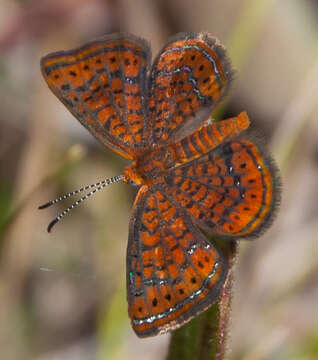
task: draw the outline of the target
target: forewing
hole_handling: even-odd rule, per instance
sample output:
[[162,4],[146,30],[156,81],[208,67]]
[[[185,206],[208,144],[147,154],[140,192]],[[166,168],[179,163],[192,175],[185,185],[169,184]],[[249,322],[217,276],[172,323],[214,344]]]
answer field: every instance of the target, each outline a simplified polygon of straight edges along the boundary
[[263,154],[259,146],[247,139],[239,139],[221,145],[204,155],[188,162],[172,170],[167,177],[167,190],[177,203],[184,208],[196,223],[216,234],[228,237],[255,237],[271,223],[280,198],[279,180],[276,168],[271,158]]
[[211,305],[218,297],[227,272],[227,264],[218,252],[205,238],[202,234],[193,224],[190,218],[160,186],[149,188],[145,186],[140,189],[135,202],[129,230],[129,240],[127,252],[127,289],[128,309],[134,331],[141,337],[151,336],[178,328]]
[[232,72],[229,61],[226,56],[224,47],[211,35],[202,33],[196,34],[182,33],[167,43],[154,62],[151,72],[149,88],[150,92],[149,100],[150,122],[147,130],[154,143],[175,142],[195,131],[209,115],[227,91],[232,76]]
[[43,75],[48,85],[53,92],[80,122],[85,127],[101,142],[115,151],[128,158],[134,158],[139,148],[144,146],[144,132],[146,117],[145,95],[146,75],[151,56],[148,44],[144,41],[132,35],[114,34],[89,43],[79,48],[69,51],[53,53],[42,58],[41,65]]

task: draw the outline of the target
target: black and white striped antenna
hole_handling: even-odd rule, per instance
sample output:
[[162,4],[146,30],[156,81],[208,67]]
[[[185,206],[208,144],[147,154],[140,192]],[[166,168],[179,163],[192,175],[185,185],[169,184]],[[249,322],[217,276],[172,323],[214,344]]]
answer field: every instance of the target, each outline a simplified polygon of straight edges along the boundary
[[52,200],[40,206],[39,205],[39,209],[44,209],[49,207],[59,202],[77,194],[87,190],[93,189],[82,197],[76,201],[70,206],[62,212],[54,219],[49,223],[47,230],[49,232],[51,232],[53,226],[59,221],[67,215],[71,210],[90,197],[97,192],[103,189],[107,186],[116,182],[122,181],[124,178],[123,174],[118,176],[115,176],[98,182],[94,184],[88,185],[64,195],[54,200]]

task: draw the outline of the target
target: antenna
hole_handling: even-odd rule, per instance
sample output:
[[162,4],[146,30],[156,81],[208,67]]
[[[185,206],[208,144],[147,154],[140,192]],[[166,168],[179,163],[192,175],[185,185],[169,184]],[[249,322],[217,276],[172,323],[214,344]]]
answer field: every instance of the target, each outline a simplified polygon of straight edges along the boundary
[[51,232],[52,227],[59,221],[67,215],[69,211],[70,211],[77,206],[97,192],[103,189],[107,186],[116,182],[122,181],[124,178],[123,174],[118,176],[115,176],[90,185],[87,185],[69,193],[59,197],[44,204],[38,207],[38,209],[44,209],[49,207],[57,203],[70,197],[86,190],[93,189],[89,192],[76,201],[70,206],[62,212],[53,220],[49,224],[47,230],[49,232]]

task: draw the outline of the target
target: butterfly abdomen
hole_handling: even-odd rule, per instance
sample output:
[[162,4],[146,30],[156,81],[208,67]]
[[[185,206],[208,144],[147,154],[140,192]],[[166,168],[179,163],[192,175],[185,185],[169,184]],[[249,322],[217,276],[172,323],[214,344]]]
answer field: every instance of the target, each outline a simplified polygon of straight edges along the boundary
[[231,140],[249,127],[250,122],[246,112],[242,112],[236,117],[221,121],[216,121],[212,122],[209,120],[197,131],[178,142],[170,146],[171,150],[174,155],[175,163],[184,163],[200,156],[212,150],[225,141]]

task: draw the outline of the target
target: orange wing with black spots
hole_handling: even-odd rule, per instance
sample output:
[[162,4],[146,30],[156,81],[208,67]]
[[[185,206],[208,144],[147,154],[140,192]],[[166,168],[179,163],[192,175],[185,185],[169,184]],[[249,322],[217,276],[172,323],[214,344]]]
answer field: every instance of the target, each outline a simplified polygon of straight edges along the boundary
[[84,46],[70,51],[53,53],[42,58],[41,65],[43,75],[50,88],[69,110],[98,140],[126,158],[134,158],[139,149],[145,146],[146,102],[145,98],[147,69],[150,62],[151,53],[148,44],[143,40],[131,35],[115,34],[87,44]]
[[172,170],[167,177],[167,192],[178,204],[184,208],[196,223],[216,234],[228,237],[240,238],[256,236],[270,224],[279,201],[279,181],[276,168],[271,158],[263,154],[259,146],[249,140],[240,138],[229,142],[222,143],[214,149],[198,158],[191,160]]
[[153,142],[167,142],[172,143],[180,140],[194,131],[208,118],[212,111],[226,93],[233,74],[223,46],[217,40],[208,34],[202,33],[198,34],[181,34],[169,41],[160,52],[152,67],[149,82],[149,106],[150,120],[148,128],[148,133]]
[[185,213],[172,197],[166,194],[166,190],[158,186],[151,187],[143,186],[139,191],[135,202],[129,230],[129,238],[127,252],[127,288],[128,310],[134,330],[139,337],[151,336],[178,328],[211,305],[217,298],[219,294],[227,273],[227,264],[218,252],[192,223],[190,216]]

